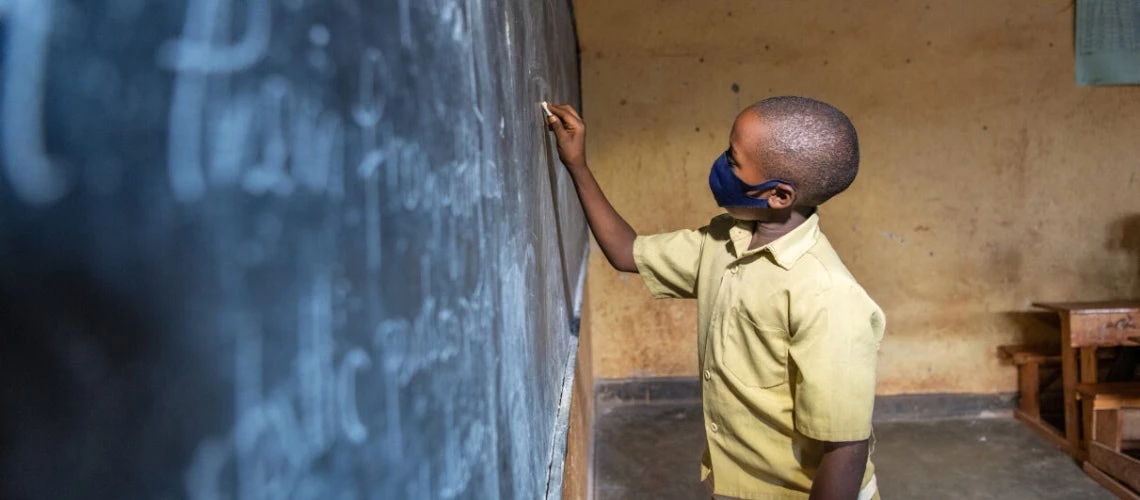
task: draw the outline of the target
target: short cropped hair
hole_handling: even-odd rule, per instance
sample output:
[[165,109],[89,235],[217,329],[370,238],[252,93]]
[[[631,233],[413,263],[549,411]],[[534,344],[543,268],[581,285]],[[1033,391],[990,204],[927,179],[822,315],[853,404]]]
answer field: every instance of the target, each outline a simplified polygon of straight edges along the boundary
[[826,103],[805,97],[783,96],[765,99],[748,107],[758,113],[768,129],[767,139],[757,146],[757,151],[769,178],[793,181],[797,191],[797,205],[814,207],[822,204],[849,187],[857,175],[860,157],[857,134],[853,124],[843,112]]

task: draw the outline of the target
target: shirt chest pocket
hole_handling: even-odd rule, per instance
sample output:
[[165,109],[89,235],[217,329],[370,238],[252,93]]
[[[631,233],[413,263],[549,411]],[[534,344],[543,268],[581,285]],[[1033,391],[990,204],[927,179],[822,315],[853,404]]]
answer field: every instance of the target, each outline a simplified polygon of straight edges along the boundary
[[721,355],[723,368],[745,386],[757,388],[772,388],[787,383],[787,368],[788,346],[787,335],[783,327],[762,320],[742,309],[733,308],[726,317],[723,331],[721,333]]

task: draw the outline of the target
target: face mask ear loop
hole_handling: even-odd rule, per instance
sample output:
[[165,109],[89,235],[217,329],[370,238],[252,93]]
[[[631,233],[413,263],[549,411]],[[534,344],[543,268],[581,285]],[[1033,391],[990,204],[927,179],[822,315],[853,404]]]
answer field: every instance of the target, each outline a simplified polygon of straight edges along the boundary
[[794,183],[787,181],[777,179],[773,179],[757,185],[747,185],[742,182],[741,185],[744,186],[743,195],[750,200],[755,200],[759,205],[744,205],[729,207],[726,208],[740,208],[751,207],[768,208],[769,205],[766,199],[760,199],[751,197],[746,193],[756,191],[764,191],[775,188],[781,184],[786,184],[790,186],[795,187]]

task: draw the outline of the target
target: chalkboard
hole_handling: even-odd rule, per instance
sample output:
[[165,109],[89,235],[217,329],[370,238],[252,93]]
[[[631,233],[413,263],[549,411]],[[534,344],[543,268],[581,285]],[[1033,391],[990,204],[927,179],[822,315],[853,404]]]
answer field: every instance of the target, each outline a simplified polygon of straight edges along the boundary
[[558,498],[587,236],[580,206],[543,125],[540,101],[579,103],[577,52],[570,0],[0,0],[0,474],[0,498],[379,499],[428,498]]

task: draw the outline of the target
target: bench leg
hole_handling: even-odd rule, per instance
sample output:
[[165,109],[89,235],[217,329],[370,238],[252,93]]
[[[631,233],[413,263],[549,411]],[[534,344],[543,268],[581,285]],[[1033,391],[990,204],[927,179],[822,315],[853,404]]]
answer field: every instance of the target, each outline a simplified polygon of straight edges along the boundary
[[1036,363],[1026,363],[1020,366],[1019,373],[1019,409],[1025,414],[1038,419],[1040,418],[1039,381],[1039,365]]
[[1100,410],[1094,410],[1093,426],[1092,433],[1092,440],[1102,444],[1114,451],[1119,453],[1122,449],[1123,427],[1123,414],[1121,410],[1117,409],[1102,409]]
[[[1080,383],[1096,383],[1098,366],[1095,347],[1082,347],[1080,350]],[[1083,425],[1082,432],[1082,439],[1086,442],[1092,441],[1093,400],[1086,399],[1081,402],[1081,418]]]
[[[1075,391],[1078,379],[1077,351],[1067,343],[1069,337],[1066,333],[1062,347],[1062,367],[1065,428],[1065,436],[1069,443],[1070,453],[1079,458],[1081,449],[1080,444],[1080,415]],[[1068,326],[1063,322],[1063,328]]]

